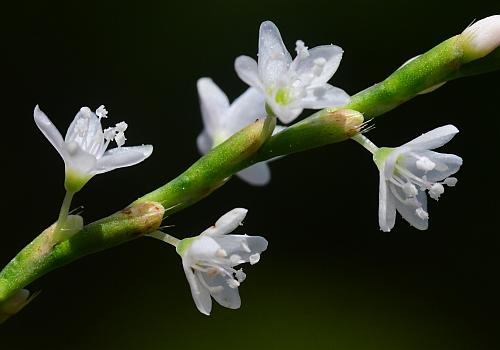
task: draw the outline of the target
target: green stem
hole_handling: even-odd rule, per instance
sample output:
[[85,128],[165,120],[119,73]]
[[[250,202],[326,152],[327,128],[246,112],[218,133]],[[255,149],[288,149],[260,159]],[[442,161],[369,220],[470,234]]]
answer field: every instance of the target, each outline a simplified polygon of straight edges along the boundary
[[66,238],[65,231],[65,227],[67,220],[73,196],[74,196],[74,192],[69,191],[67,190],[64,197],[63,202],[61,206],[59,216],[53,234],[53,242],[60,242]]
[[354,136],[350,138],[355,141],[361,145],[371,153],[374,154],[378,149],[378,147],[366,137],[364,135],[360,134],[358,134],[354,135]]
[[146,236],[154,238],[167,243],[175,247],[177,247],[180,241],[180,240],[170,235],[160,231],[154,231],[154,232],[147,234],[146,235]]

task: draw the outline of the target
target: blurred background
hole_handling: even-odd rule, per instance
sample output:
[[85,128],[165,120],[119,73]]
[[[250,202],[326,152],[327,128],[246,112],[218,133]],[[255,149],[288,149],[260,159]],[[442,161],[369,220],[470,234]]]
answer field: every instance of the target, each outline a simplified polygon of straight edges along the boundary
[[[235,178],[205,200],[167,220],[168,232],[180,238],[198,234],[234,206],[250,209],[240,233],[264,235],[270,243],[259,264],[245,268],[248,278],[240,289],[242,308],[234,312],[215,304],[210,318],[196,311],[179,259],[171,247],[146,237],[83,259],[46,275],[28,288],[43,293],[18,315],[0,327],[0,349],[222,349],[418,349],[493,349],[498,347],[498,202],[499,194],[497,178],[499,72],[450,82],[434,92],[417,98],[376,120],[376,128],[368,135],[378,145],[397,146],[437,126],[452,123],[462,131],[441,151],[458,154],[464,158],[457,187],[447,190],[438,203],[430,200],[430,229],[421,233],[399,218],[393,231],[385,234],[377,229],[378,173],[367,151],[350,141],[287,157],[271,164],[273,180],[267,188],[253,188]],[[63,161],[33,123],[32,110],[38,103],[63,133],[81,106],[95,109],[103,103],[109,111],[108,126],[124,120],[129,124],[127,145],[154,143],[155,153],[143,164],[95,177],[76,198],[72,207],[83,205],[86,223],[106,216],[178,175],[199,157],[194,140],[202,128],[195,82],[199,77],[210,76],[233,100],[247,88],[235,75],[232,62],[240,54],[256,56],[259,23],[268,18],[277,24],[290,51],[298,38],[311,47],[334,42],[345,50],[342,63],[331,83],[353,94],[383,79],[408,59],[459,33],[474,20],[498,13],[498,1],[477,0],[466,4],[455,1],[312,1],[220,1],[194,2],[105,1],[29,2],[3,9],[3,131],[1,139],[3,151],[2,230],[0,237],[0,265],[4,265],[25,245],[56,219],[63,193]]]

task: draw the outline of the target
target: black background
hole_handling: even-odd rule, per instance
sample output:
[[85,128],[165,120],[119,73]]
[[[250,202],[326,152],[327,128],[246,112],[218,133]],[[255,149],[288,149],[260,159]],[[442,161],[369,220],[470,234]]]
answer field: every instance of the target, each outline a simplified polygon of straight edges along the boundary
[[[218,349],[226,347],[252,349],[493,349],[498,342],[498,253],[497,225],[499,195],[497,177],[499,72],[453,81],[432,93],[417,98],[376,120],[376,128],[368,135],[377,145],[396,146],[438,126],[453,122],[461,132],[441,150],[464,157],[458,185],[430,204],[430,229],[421,233],[399,218],[390,234],[377,230],[378,173],[367,152],[351,141],[299,154],[271,163],[273,180],[269,187],[253,188],[235,178],[204,201],[168,219],[168,232],[181,238],[197,234],[235,206],[250,209],[241,233],[261,234],[271,242],[260,263],[246,269],[249,277],[240,289],[243,305],[237,312],[215,305],[209,318],[196,312],[178,257],[169,246],[144,238],[75,262],[36,281],[29,289],[44,291],[32,304],[0,328],[0,349]],[[87,223],[111,213],[176,176],[198,158],[195,140],[202,127],[195,83],[200,76],[211,76],[233,100],[246,88],[233,71],[234,58],[241,54],[256,56],[259,22],[270,18],[277,24],[290,51],[296,40],[302,38],[309,47],[333,42],[345,50],[341,66],[331,82],[353,94],[386,77],[406,60],[461,32],[472,20],[498,13],[498,1],[457,2],[389,1],[316,1],[304,2],[128,2],[124,1],[51,3],[45,2],[22,3],[2,11],[3,111],[2,121],[3,187],[0,265],[4,265],[24,246],[56,218],[63,192],[63,161],[34,125],[31,112],[37,103],[63,132],[81,106],[96,108],[103,103],[109,111],[108,124],[126,120],[128,145],[152,143],[156,150],[144,164],[95,177],[76,198],[72,206],[85,205],[84,217]]]

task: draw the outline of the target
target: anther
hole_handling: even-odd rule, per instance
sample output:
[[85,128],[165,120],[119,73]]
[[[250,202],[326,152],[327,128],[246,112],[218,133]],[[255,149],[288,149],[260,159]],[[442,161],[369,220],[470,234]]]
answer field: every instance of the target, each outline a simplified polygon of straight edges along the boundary
[[453,177],[449,177],[447,178],[442,182],[446,185],[450,187],[452,187],[456,185],[458,181],[457,178]]
[[436,200],[438,200],[441,194],[444,193],[444,186],[440,183],[435,183],[433,184],[432,184],[429,190],[429,193],[430,197]]
[[422,170],[426,172],[433,170],[435,168],[436,164],[426,157],[421,157],[416,161],[416,165],[419,170]]
[[416,213],[419,218],[423,220],[428,220],[429,218],[429,216],[427,212],[421,207],[420,207],[416,209]]
[[260,254],[258,253],[254,253],[256,254],[250,255],[249,260],[250,264],[253,265],[257,263],[260,259]]

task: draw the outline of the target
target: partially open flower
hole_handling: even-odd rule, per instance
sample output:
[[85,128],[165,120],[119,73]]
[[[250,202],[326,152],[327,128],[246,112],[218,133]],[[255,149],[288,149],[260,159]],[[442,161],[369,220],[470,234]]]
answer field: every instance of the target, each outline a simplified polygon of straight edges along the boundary
[[[101,105],[94,114],[88,107],[82,107],[75,117],[68,129],[64,140],[57,129],[37,105],[34,111],[34,120],[39,128],[65,161],[66,177],[65,186],[68,191],[77,192],[94,175],[107,172],[118,168],[130,166],[139,163],[151,155],[154,146],[148,145],[129,147],[122,147],[126,140],[124,132],[127,128],[126,122],[121,122],[112,127],[102,130],[101,119],[107,117],[107,110]],[[113,140],[117,143],[118,148],[107,150],[108,145]]]
[[353,138],[372,152],[374,160],[380,172],[379,201],[379,224],[382,231],[389,231],[394,227],[397,210],[405,220],[418,229],[423,230],[427,229],[429,216],[427,209],[427,191],[430,197],[437,201],[444,192],[446,186],[454,187],[458,179],[449,176],[458,171],[463,161],[459,156],[430,151],[449,142],[459,130],[452,125],[448,125],[432,130],[397,148],[378,148],[365,137],[360,134]]
[[335,87],[327,83],[336,71],[340,63],[343,51],[340,47],[332,45],[325,45],[316,47],[309,50],[302,41],[298,40],[296,44],[297,57],[292,59],[284,44],[278,29],[271,21],[265,21],[260,25],[258,63],[253,59],[247,56],[239,56],[235,62],[235,68],[239,77],[249,85],[258,89],[265,94],[267,103],[278,118],[284,123],[291,123],[305,108],[318,109],[346,105],[349,101],[349,97],[344,90]]
[[239,308],[241,304],[238,288],[245,279],[246,275],[241,268],[236,270],[237,265],[248,262],[253,265],[259,261],[260,255],[267,247],[267,241],[263,237],[242,235],[227,235],[240,225],[246,215],[247,210],[242,208],[236,208],[225,214],[212,226],[198,236],[181,240],[176,246],[177,251],[182,258],[183,267],[191,289],[192,296],[199,311],[207,315],[211,312],[212,305],[211,296],[222,306],[233,309]]
[[[204,125],[204,129],[197,139],[197,145],[200,153],[205,154],[245,127],[259,119],[265,118],[267,114],[265,110],[265,97],[260,91],[254,88],[249,88],[230,105],[227,95],[209,78],[200,78],[197,83],[197,87],[199,96],[202,115]],[[269,182],[271,177],[269,167],[265,162],[261,162],[254,165],[237,173],[238,177],[253,185],[265,185]],[[281,130],[281,128],[276,126],[275,131]]]

